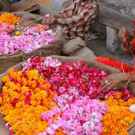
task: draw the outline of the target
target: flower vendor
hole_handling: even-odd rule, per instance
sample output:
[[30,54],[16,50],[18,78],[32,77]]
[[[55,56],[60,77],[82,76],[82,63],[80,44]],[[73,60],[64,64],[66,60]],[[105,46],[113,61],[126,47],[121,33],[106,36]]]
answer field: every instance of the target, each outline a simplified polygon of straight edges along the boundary
[[56,24],[60,25],[63,29],[63,32],[65,36],[65,39],[73,39],[77,37],[79,37],[83,39],[86,39],[86,36],[90,27],[90,23],[91,25],[94,21],[96,17],[97,13],[97,4],[95,0],[73,0],[72,4],[63,10],[58,14],[53,16],[46,16],[45,19],[46,19],[45,21],[50,24]]

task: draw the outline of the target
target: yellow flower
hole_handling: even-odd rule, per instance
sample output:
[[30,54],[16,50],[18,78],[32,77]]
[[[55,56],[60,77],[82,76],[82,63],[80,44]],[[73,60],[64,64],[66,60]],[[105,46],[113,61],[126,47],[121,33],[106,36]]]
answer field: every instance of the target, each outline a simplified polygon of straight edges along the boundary
[[15,71],[14,69],[10,69],[10,70],[2,79],[4,85],[2,88],[2,92],[3,96],[0,100],[0,105],[1,103],[0,109],[0,113],[4,115],[4,120],[11,125],[15,135],[36,135],[41,132],[42,132],[46,129],[48,125],[47,121],[42,121],[41,118],[41,113],[46,112],[53,108],[54,107],[56,107],[56,103],[53,100],[54,94],[51,89],[51,85],[40,75],[38,71],[33,69],[33,70],[26,71],[25,73],[20,70],[21,71]]
[[20,31],[16,31],[15,34],[16,36],[20,36],[21,34],[21,32]]

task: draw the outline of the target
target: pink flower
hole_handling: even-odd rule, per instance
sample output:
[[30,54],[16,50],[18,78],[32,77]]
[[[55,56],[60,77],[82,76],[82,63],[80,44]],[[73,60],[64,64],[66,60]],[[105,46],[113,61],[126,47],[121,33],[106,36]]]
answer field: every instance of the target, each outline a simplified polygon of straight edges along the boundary
[[[36,26],[26,28],[22,33],[22,34],[18,36],[14,36],[7,32],[10,32],[2,29],[7,29],[5,28],[1,28],[1,26],[0,25],[1,30],[0,28],[1,33],[0,36],[0,55],[9,54],[14,54],[21,51],[21,52],[28,53],[32,52],[33,51],[42,47],[47,46],[51,43],[56,41],[55,36],[55,34],[50,30],[42,29],[44,30],[40,31],[35,30]],[[12,29],[12,26],[11,28],[7,28],[8,30]],[[6,27],[5,24],[4,26]]]

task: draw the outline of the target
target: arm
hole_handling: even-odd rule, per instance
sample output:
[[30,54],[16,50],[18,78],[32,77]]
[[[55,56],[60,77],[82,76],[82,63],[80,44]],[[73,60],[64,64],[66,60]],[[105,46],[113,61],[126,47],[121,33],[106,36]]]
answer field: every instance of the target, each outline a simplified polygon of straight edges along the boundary
[[89,12],[89,10],[85,10],[85,7],[80,14],[77,14],[73,15],[72,13],[72,15],[68,17],[66,14],[66,12],[64,16],[65,17],[59,17],[57,18],[56,16],[56,19],[57,23],[62,24],[70,24],[74,22],[78,22],[80,20],[84,20],[84,22],[87,22],[88,18],[93,15],[93,12]]
[[83,16],[75,15],[77,16],[73,16],[65,18],[63,16],[63,18],[61,17],[57,18],[56,16],[56,22],[59,24],[71,24],[71,23],[79,21]]
[[58,12],[61,14],[65,12],[67,12],[71,10],[73,10],[74,6],[72,2],[69,6],[63,9],[61,10],[63,11]]
[[[90,5],[86,5],[86,8],[85,5],[83,9],[79,9],[81,10],[81,13],[80,13],[73,15],[73,11],[72,10],[67,11],[68,12],[63,12],[62,15],[63,16],[56,16],[58,15],[55,16],[57,23],[62,24],[70,24],[74,22],[78,22],[80,20],[84,20],[83,23],[86,23],[90,17],[92,17],[96,12],[97,8],[94,4],[92,9],[91,5],[90,3]],[[69,11],[71,12],[69,13],[68,14]],[[71,15],[68,15],[69,14]]]
[[102,82],[102,87],[100,87],[104,90],[108,90],[112,88],[116,87],[123,82],[124,82],[123,85],[125,85],[125,86],[130,83],[135,81],[135,78],[134,73],[114,73],[112,74],[107,76]]
[[[65,17],[65,16],[68,12],[72,11],[74,7],[73,3],[69,4],[71,5],[65,7],[65,8],[60,11],[59,11],[57,15],[54,15],[58,18]],[[64,7],[64,6],[63,5],[63,7]]]

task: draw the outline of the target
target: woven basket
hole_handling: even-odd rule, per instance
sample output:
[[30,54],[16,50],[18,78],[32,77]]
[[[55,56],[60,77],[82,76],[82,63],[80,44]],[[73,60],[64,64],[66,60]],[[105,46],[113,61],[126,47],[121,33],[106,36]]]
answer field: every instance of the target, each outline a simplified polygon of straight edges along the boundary
[[[54,31],[56,31],[56,42],[49,45],[36,50],[30,53],[26,54],[25,54],[21,52],[16,53],[18,54],[10,55],[0,55],[0,73],[4,72],[4,70],[17,63],[22,61],[27,58],[34,55],[45,55],[43,56],[49,55],[60,54],[61,52],[62,47],[61,46],[62,43],[60,35],[58,38],[59,32],[58,34],[57,30],[54,29]],[[16,15],[22,17],[21,23],[17,26],[18,31],[19,30],[23,30],[22,29],[28,26],[32,26],[32,25],[36,24],[35,20],[40,20],[42,17],[39,15],[37,15],[23,11],[19,11],[21,12],[12,12]]]
[[[70,61],[82,60],[84,61],[90,66],[96,67],[102,69],[107,72],[110,73],[114,73],[119,72],[119,71],[109,66],[107,66],[103,64],[97,62],[89,59],[89,60],[83,57],[72,57],[60,56],[56,55],[52,55],[50,56],[58,59],[59,59],[64,62],[65,61],[71,62]],[[0,118],[0,122],[1,120],[0,125],[1,123],[0,127],[0,133],[5,133],[2,135],[9,135],[8,131],[7,130],[4,126],[4,123],[2,119],[2,115]],[[129,134],[130,135],[135,135],[135,123],[133,123],[129,128],[128,130]],[[22,62],[14,66],[12,67],[18,70],[21,69],[22,69],[24,63]],[[0,75],[0,78],[6,74],[7,74],[7,71],[5,72],[4,73]],[[0,81],[0,88],[2,87],[2,83]]]
[[0,58],[0,73],[2,73],[7,69],[12,66],[15,65],[15,64],[25,60],[30,57],[33,56],[38,55],[43,56],[52,55],[61,54],[61,47],[62,49],[61,45],[61,42],[59,41],[56,42],[49,45],[38,49],[30,53],[21,53],[21,52],[17,54],[13,55],[1,55]]

